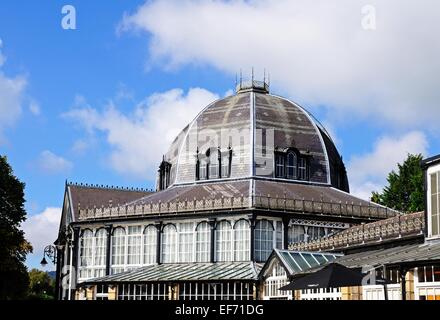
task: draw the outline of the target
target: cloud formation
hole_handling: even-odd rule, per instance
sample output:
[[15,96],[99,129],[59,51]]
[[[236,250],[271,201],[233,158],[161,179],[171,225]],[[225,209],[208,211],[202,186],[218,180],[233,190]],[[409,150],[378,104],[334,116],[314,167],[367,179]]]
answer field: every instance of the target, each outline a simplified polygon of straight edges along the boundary
[[42,258],[44,247],[52,243],[56,240],[61,216],[61,208],[55,207],[48,207],[43,211],[35,215],[29,217],[22,225],[22,227],[25,233],[25,238],[33,245],[33,253],[27,256],[27,260],[34,258],[37,260]]
[[62,157],[57,155],[52,152],[48,150],[43,150],[40,154],[37,160],[37,165],[38,169],[47,174],[55,174],[64,173],[69,171],[73,168],[73,164],[69,161]]
[[148,33],[150,52],[149,63],[159,63],[170,69],[188,64],[209,64],[232,75],[242,68],[257,67],[262,72],[263,67],[270,71],[273,84],[277,89],[301,102],[329,107],[334,118],[350,115],[366,117],[374,121],[396,126],[405,125],[409,127],[424,126],[438,127],[440,92],[437,84],[440,71],[440,49],[438,21],[439,1],[423,0],[417,3],[397,0],[381,1],[367,1],[375,10],[376,30],[365,30],[362,23],[370,10],[365,10],[365,1],[356,0],[322,1],[290,0],[220,1],[175,0],[171,1],[147,1],[133,12],[125,14],[119,26],[119,32],[135,31]]
[[26,85],[26,78],[20,75],[13,77],[9,77],[5,75],[1,68],[6,61],[6,58],[1,51],[3,43],[0,38],[0,144],[5,141],[4,132],[5,128],[12,126],[22,113],[22,103],[23,95]]
[[368,200],[371,196],[371,191],[381,191],[385,184],[388,173],[397,168],[397,163],[400,163],[407,158],[408,153],[416,154],[420,153],[423,155],[427,155],[428,144],[426,136],[421,131],[413,131],[401,136],[395,137],[383,136],[377,140],[371,152],[361,155],[353,156],[348,163],[347,168],[351,192],[352,193],[364,199]]
[[109,159],[110,166],[118,172],[122,174],[140,178],[153,179],[162,155],[166,152],[171,143],[178,134],[197,114],[200,110],[211,102],[219,98],[218,95],[201,88],[192,88],[186,94],[180,89],[174,89],[161,93],[156,93],[146,98],[135,106],[130,114],[122,114],[112,100],[103,110],[89,106],[83,98],[77,97],[76,107],[64,114],[64,117],[72,120],[81,125],[90,134],[97,132],[104,133],[108,144],[111,148]]

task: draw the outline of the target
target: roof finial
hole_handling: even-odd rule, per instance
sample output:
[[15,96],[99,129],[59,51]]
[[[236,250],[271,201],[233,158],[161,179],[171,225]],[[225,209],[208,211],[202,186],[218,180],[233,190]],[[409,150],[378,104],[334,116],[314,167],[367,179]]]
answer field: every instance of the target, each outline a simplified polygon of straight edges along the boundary
[[242,86],[242,70],[240,67],[240,89]]
[[263,80],[263,84],[265,83],[266,77],[265,79],[266,73],[265,74],[265,69],[264,67],[264,73]]
[[254,76],[254,67],[252,66],[251,72],[251,76],[252,84],[253,86]]

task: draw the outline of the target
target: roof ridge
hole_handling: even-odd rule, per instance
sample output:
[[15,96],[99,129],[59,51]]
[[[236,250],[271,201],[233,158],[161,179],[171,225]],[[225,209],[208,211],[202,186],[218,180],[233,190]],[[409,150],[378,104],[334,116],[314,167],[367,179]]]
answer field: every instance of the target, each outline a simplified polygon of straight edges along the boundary
[[152,189],[136,187],[131,187],[115,186],[111,185],[111,186],[107,185],[99,184],[73,182],[71,181],[66,181],[66,185],[69,186],[97,189],[110,190],[128,191],[139,192],[154,192],[154,190]]

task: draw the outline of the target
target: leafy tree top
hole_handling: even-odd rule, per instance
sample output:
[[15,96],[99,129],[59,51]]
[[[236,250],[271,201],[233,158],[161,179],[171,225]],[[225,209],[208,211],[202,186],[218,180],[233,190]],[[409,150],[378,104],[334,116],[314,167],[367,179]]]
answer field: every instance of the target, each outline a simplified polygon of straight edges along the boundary
[[402,163],[397,164],[397,172],[394,170],[389,173],[387,179],[387,184],[381,192],[372,192],[371,201],[378,203],[402,212],[415,212],[424,210],[423,172],[421,166],[421,162],[423,158],[421,154],[408,154],[406,160]]

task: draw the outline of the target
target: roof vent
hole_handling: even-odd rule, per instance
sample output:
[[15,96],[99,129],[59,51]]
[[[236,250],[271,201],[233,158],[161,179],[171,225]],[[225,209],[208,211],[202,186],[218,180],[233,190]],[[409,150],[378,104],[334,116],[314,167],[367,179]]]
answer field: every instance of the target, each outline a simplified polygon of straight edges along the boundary
[[268,94],[269,92],[269,84],[264,81],[250,80],[245,81],[240,81],[236,86],[236,93],[240,93],[252,91],[264,93]]
[[238,83],[237,78],[236,76],[236,93],[248,92],[251,91],[263,93],[268,94],[269,92],[270,80],[269,76],[267,82],[266,79],[266,72],[264,69],[264,74],[263,81],[259,81],[254,79],[254,70],[252,67],[252,72],[251,79],[249,80],[245,80],[243,79],[241,69],[240,72],[240,78]]

